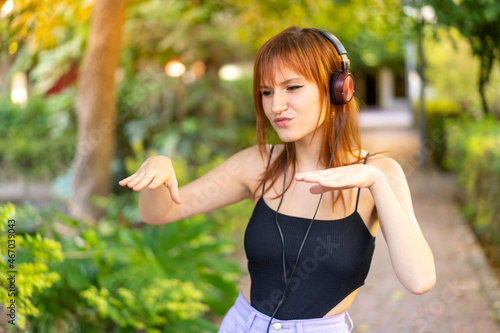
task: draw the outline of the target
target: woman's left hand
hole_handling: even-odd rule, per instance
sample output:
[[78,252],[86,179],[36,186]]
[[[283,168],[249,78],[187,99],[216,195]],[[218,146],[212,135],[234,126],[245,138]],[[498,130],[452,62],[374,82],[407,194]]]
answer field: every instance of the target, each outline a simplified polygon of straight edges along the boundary
[[362,188],[370,188],[375,185],[375,183],[385,176],[380,170],[371,165],[359,164],[346,166],[300,173],[295,174],[295,179],[298,181],[302,181],[307,183],[318,184],[311,187],[310,192],[314,194],[319,194],[335,190],[341,190],[359,187]]

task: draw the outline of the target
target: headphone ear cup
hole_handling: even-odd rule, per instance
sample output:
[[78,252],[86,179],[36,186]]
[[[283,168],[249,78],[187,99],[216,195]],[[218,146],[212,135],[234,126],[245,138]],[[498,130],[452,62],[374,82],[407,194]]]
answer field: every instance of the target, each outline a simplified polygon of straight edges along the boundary
[[346,104],[352,99],[354,92],[354,77],[349,71],[345,70],[340,70],[333,73],[330,77],[330,98],[331,102],[335,105],[341,105]]
[[331,103],[335,105],[339,105],[342,103],[339,103],[336,101],[335,94],[336,96],[335,92],[336,82],[341,70],[337,71],[335,71],[335,72],[331,74],[329,82],[330,98]]

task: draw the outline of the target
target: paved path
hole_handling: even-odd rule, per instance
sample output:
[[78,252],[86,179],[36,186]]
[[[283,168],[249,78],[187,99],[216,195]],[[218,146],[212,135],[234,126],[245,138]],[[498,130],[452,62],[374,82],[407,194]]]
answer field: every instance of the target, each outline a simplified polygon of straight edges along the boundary
[[376,249],[371,269],[365,285],[360,291],[349,311],[355,324],[354,332],[387,333],[426,332],[489,333],[500,332],[500,327],[497,322],[500,305],[500,294],[495,276],[492,272],[472,232],[461,216],[453,197],[454,189],[454,175],[444,174],[433,168],[421,169],[417,167],[419,142],[417,132],[402,126],[390,128],[363,128],[362,133],[363,147],[372,152],[385,151],[402,165],[407,177],[412,194],[415,212],[424,233],[434,253],[437,271],[437,284],[431,291],[423,295],[414,295],[406,291],[397,279],[391,265],[386,244],[380,231],[377,237]]
[[44,182],[40,181],[25,183],[21,181],[11,181],[7,182],[0,182],[0,202],[11,202],[17,204],[21,204],[27,201],[34,203],[43,203],[51,199],[51,187],[50,182]]

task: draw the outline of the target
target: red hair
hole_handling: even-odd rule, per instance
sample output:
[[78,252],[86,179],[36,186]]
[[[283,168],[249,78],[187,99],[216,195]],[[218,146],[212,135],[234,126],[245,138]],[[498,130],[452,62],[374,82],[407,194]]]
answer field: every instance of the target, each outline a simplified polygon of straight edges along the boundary
[[[260,49],[257,54],[254,67],[253,96],[256,109],[257,142],[262,155],[267,157],[266,143],[269,138],[270,125],[267,117],[264,112],[260,87],[263,81],[274,86],[276,71],[290,70],[300,75],[308,81],[316,83],[319,88],[320,100],[320,108],[325,107],[326,113],[320,113],[317,124],[321,121],[320,117],[324,115],[322,144],[319,162],[326,168],[328,164],[333,149],[336,133],[340,126],[342,115],[342,106],[330,104],[329,87],[330,74],[341,69],[341,59],[330,41],[313,29],[303,29],[296,27],[291,27],[268,40]],[[361,145],[357,118],[358,108],[353,98],[345,107],[345,113],[342,128],[339,135],[337,145],[331,167],[337,167],[349,164],[353,156],[357,159],[355,163],[360,162]],[[254,193],[255,198],[258,190],[266,181],[271,180],[271,185],[267,187],[266,192],[272,187],[283,170],[285,155],[283,151],[269,166],[263,174],[261,181]],[[286,149],[287,167],[291,167],[294,174],[296,159],[296,154],[294,142],[285,142]],[[345,207],[345,201],[341,191],[339,196],[335,199],[332,206],[340,197]],[[333,111],[334,116],[330,117]]]

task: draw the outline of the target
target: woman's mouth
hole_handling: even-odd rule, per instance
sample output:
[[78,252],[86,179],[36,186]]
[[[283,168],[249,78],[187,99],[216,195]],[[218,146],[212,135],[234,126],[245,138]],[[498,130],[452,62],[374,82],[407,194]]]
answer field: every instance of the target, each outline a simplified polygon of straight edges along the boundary
[[285,127],[292,119],[293,118],[285,117],[279,116],[281,117],[278,117],[274,118],[273,122],[279,127]]

